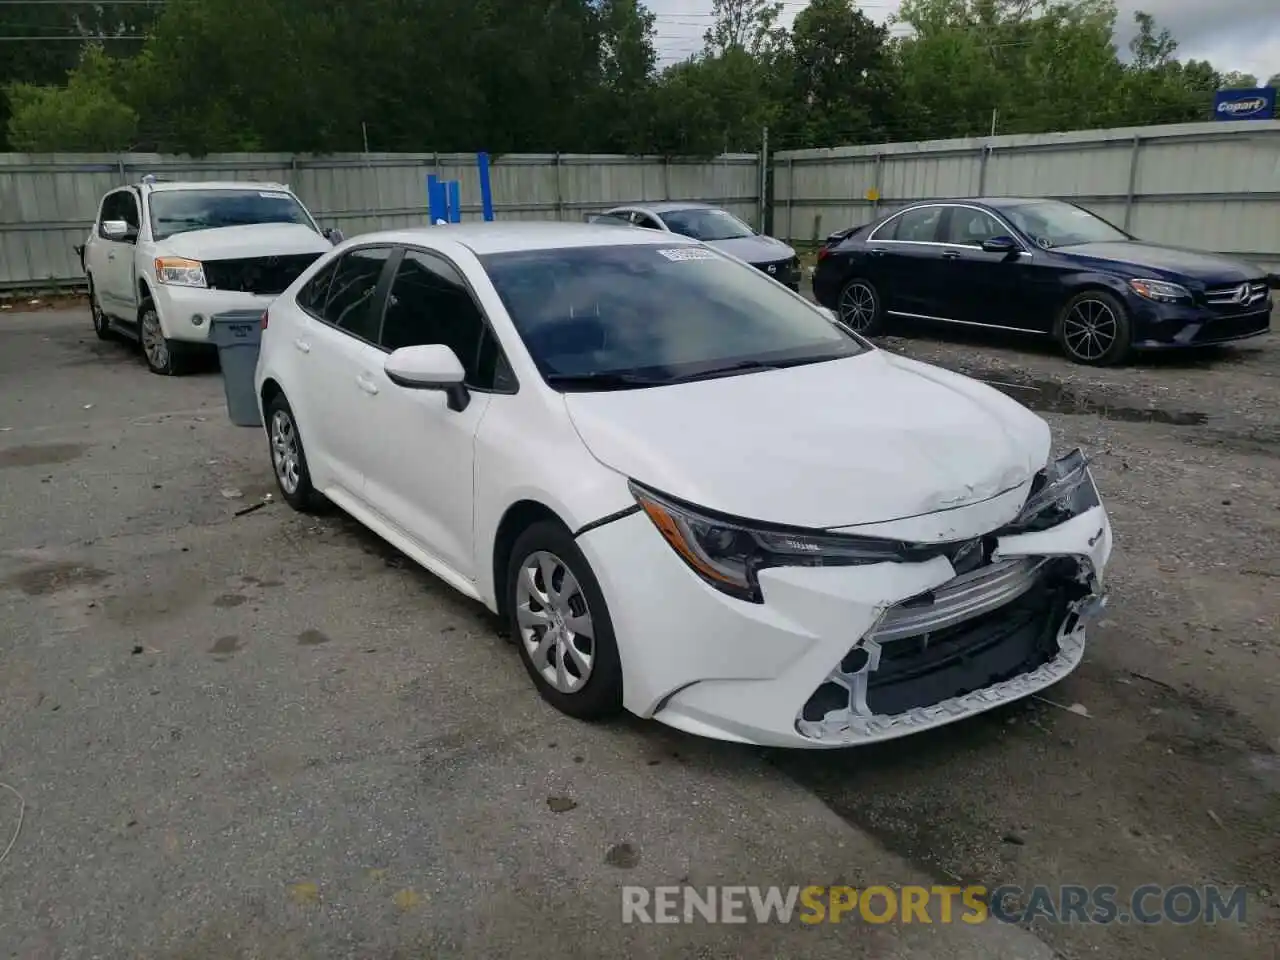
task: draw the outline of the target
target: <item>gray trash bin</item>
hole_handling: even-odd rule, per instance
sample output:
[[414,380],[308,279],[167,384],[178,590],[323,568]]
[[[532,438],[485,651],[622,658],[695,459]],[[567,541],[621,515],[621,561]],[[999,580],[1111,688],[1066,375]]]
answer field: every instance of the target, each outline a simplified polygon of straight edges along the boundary
[[260,427],[262,423],[255,390],[255,373],[260,344],[262,310],[237,310],[214,315],[211,319],[210,339],[217,346],[229,417],[236,426]]

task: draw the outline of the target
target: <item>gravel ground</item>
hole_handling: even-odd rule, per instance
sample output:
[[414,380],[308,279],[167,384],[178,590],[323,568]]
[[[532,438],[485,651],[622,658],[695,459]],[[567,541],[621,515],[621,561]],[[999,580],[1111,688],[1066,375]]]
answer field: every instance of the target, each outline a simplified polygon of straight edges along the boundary
[[[593,957],[1137,958],[1276,957],[1280,879],[1280,589],[1280,350],[1271,338],[1211,355],[1099,372],[1070,367],[1034,341],[1014,343],[913,332],[884,346],[983,377],[1045,412],[1063,447],[1081,443],[1092,455],[1117,536],[1110,607],[1080,671],[1048,693],[1055,705],[1084,704],[1087,717],[1038,700],[888,746],[834,754],[782,753],[704,742],[638,720],[587,728],[544,706],[488,617],[341,516],[307,519],[274,502],[239,516],[273,489],[260,433],[228,425],[216,370],[176,380],[151,376],[127,347],[94,340],[85,311],[9,312],[0,315],[0,774],[0,792],[0,855],[23,815],[12,850],[0,860],[0,956],[19,958]],[[1180,927],[1006,925],[626,926],[619,921],[622,883],[948,884],[1247,884],[1248,923]]]

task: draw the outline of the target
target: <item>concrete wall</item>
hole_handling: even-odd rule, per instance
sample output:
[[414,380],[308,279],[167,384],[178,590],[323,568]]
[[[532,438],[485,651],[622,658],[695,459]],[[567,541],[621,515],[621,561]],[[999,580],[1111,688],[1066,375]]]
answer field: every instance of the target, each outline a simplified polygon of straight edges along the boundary
[[1144,239],[1243,256],[1280,272],[1280,121],[1206,123],[778,152],[771,157],[773,176],[772,224],[776,236],[801,241],[812,240],[919,200],[1009,195],[1049,196],[1074,201]]
[[[148,174],[175,180],[268,180],[290,184],[324,226],[339,226],[347,236],[376,230],[427,224],[425,177],[431,173],[461,182],[464,219],[479,219],[480,197],[474,154],[345,154],[317,157],[276,154],[228,154],[194,158],[143,154],[115,155],[42,155],[0,154],[0,288],[76,285],[84,280],[73,246],[84,242],[104,192]],[[491,160],[491,179],[497,219],[581,219],[585,212],[640,200],[695,199],[716,202],[753,223],[759,222],[760,160],[754,155],[728,155],[708,161],[620,155],[502,155]]]

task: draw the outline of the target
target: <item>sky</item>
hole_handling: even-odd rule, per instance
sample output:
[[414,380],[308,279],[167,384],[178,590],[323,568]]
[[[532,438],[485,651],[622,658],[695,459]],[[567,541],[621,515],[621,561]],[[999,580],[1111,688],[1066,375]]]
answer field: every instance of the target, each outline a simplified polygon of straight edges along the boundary
[[[1280,0],[1119,0],[1118,43],[1123,50],[1130,38],[1133,10],[1143,9],[1155,16],[1158,24],[1168,29],[1178,41],[1178,58],[1207,60],[1220,71],[1236,70],[1256,75],[1261,83],[1280,70]],[[644,0],[656,17],[657,45],[661,66],[684,59],[701,47],[701,35],[711,21],[712,0]],[[867,0],[858,4],[874,21],[882,22],[897,10],[898,0]],[[784,17],[788,21],[808,4],[802,0],[784,0]]]

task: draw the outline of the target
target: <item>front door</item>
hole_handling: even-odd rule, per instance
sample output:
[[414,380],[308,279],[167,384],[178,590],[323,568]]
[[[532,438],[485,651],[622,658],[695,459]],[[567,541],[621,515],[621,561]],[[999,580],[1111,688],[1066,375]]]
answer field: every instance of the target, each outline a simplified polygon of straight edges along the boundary
[[383,408],[377,446],[366,477],[366,500],[420,547],[466,579],[476,579],[477,561],[474,545],[474,449],[476,433],[490,403],[501,368],[496,342],[458,269],[441,256],[421,250],[406,249],[391,284],[379,341],[386,352],[414,345],[442,344],[452,348],[466,371],[469,401],[463,410],[451,409],[445,392],[406,388],[392,383],[380,366],[372,372]]
[[1027,330],[1043,329],[1042,319],[1033,308],[1028,274],[1032,269],[1032,258],[1021,251],[1001,253],[983,251],[982,244],[987,240],[1002,237],[1014,239],[1012,232],[991,214],[973,207],[948,207],[946,220],[942,226],[943,250],[942,282],[950,292],[951,312],[949,319],[968,323]]
[[[104,312],[132,323],[136,320],[138,300],[135,284],[135,252],[140,221],[137,198],[131,189],[113,191],[104,198],[87,257],[87,267],[93,279],[94,288]],[[131,234],[125,239],[110,238],[104,233],[103,224],[109,221],[123,221],[131,227]]]

